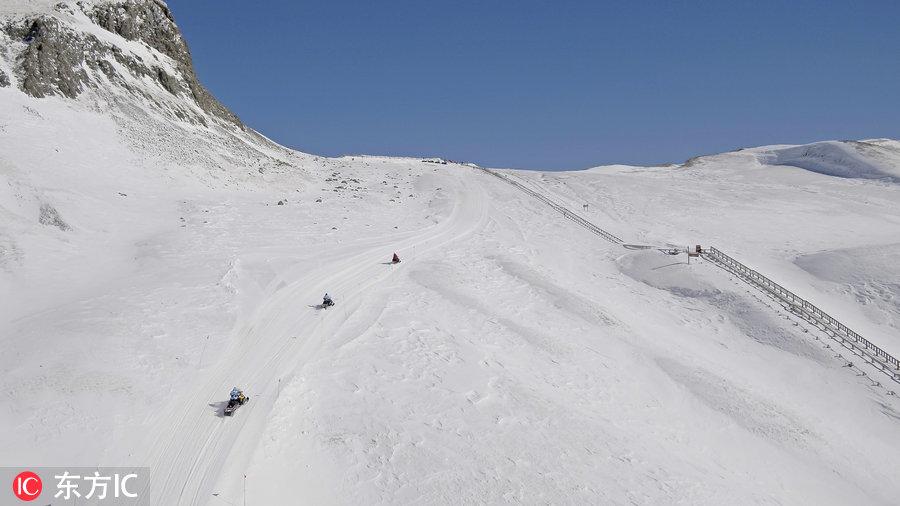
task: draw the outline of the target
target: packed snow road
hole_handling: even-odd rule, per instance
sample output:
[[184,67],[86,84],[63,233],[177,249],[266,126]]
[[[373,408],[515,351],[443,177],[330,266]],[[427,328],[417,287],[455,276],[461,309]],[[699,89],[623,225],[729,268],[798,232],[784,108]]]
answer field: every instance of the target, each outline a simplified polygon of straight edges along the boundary
[[[359,296],[372,286],[383,282],[399,267],[385,264],[394,250],[404,259],[403,268],[415,267],[415,257],[443,247],[471,234],[485,225],[487,216],[487,196],[471,177],[458,172],[446,179],[452,193],[453,208],[449,215],[436,224],[416,232],[400,234],[344,248],[337,254],[328,254],[314,270],[293,278],[290,273],[282,274],[252,315],[240,322],[228,348],[214,366],[204,371],[194,386],[185,386],[184,392],[170,400],[171,407],[147,422],[148,431],[144,448],[149,448],[145,463],[149,467],[148,488],[141,493],[145,504],[202,504],[213,498],[214,488],[226,464],[237,467],[245,463],[258,440],[278,392],[281,380],[312,355],[357,308]],[[220,416],[231,384],[241,386],[253,400],[230,418]],[[314,307],[326,290],[335,297],[337,305],[327,311]]]

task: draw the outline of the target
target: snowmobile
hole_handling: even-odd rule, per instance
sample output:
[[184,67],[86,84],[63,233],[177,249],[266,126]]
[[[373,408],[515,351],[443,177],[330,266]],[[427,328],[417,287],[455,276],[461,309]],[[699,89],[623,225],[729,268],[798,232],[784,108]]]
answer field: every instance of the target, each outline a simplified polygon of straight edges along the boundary
[[249,402],[250,398],[244,394],[241,390],[236,387],[235,386],[231,392],[230,400],[224,409],[224,416],[232,416],[234,412],[239,407]]
[[321,305],[322,309],[326,309],[329,307],[334,306],[334,302],[332,298],[327,294],[323,297],[323,301]]
[[394,253],[391,262],[392,264],[396,264],[401,262],[400,258],[399,257],[396,253]]

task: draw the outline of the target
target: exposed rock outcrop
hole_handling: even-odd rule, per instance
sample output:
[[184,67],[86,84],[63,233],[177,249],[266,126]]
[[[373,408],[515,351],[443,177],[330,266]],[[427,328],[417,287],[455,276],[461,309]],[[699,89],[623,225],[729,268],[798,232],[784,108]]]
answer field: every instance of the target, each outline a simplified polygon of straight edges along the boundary
[[90,80],[84,68],[86,54],[99,50],[99,41],[93,36],[80,34],[66,27],[58,19],[48,16],[44,16],[21,23],[8,25],[5,30],[12,39],[25,42],[25,48],[18,56],[16,64],[22,90],[35,97],[44,97],[50,95],[60,95],[75,99]]
[[[163,2],[156,0],[127,0],[97,5],[85,12],[98,25],[129,40],[138,40],[172,59],[176,63],[182,78],[194,101],[206,112],[236,124],[241,124],[237,116],[219,102],[199,81],[195,73],[190,52],[169,8]],[[174,76],[170,76],[162,69],[156,68],[156,77],[165,89],[176,95],[182,91],[181,84]]]
[[[152,90],[143,89],[144,78],[148,78],[174,97],[189,100],[207,114],[243,128],[239,118],[219,102],[199,81],[194,70],[189,50],[166,4],[159,0],[102,0],[93,2],[71,1],[57,4],[53,12],[7,21],[2,31],[15,42],[20,42],[12,52],[18,85],[24,92],[35,97],[57,95],[75,99],[88,88],[101,89],[109,83],[119,86],[132,95],[141,97],[179,118],[206,125],[202,114],[193,113],[177,105],[167,108],[152,97]],[[78,29],[77,19],[94,24],[126,41],[136,42],[146,47],[149,58],[130,50],[126,43],[116,45],[115,38],[102,40],[93,34]],[[0,86],[8,86],[11,80],[0,71]]]
[[58,211],[51,205],[47,203],[43,203],[40,207],[39,218],[39,223],[49,226],[53,226],[63,231],[69,231],[71,228],[62,218]]

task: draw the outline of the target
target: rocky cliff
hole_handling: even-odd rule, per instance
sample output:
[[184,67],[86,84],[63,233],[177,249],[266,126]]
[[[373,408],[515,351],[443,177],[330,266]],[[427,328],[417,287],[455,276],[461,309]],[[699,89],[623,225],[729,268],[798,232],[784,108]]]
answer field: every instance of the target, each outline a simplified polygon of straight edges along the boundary
[[162,0],[82,0],[45,4],[37,1],[17,10],[8,7],[3,19],[0,40],[6,70],[0,66],[0,86],[14,85],[33,97],[60,96],[75,99],[87,93],[108,100],[110,93],[135,98],[148,103],[156,110],[189,122],[206,125],[210,119],[219,120],[244,129],[238,117],[216,99],[199,81],[193,67],[190,51],[167,5]]

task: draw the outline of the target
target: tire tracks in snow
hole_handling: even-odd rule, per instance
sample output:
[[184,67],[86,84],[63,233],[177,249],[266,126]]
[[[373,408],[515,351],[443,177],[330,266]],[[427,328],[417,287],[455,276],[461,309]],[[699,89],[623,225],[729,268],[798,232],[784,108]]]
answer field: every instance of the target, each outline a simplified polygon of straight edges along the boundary
[[[225,469],[240,470],[251,455],[277,395],[277,379],[289,373],[315,354],[330,334],[340,327],[360,304],[360,295],[395,272],[375,260],[395,251],[405,254],[410,264],[415,262],[410,253],[417,257],[463,238],[484,227],[488,221],[487,193],[463,173],[450,174],[456,184],[453,210],[445,220],[399,242],[393,236],[381,243],[371,242],[361,253],[344,248],[348,253],[324,263],[317,269],[290,282],[268,283],[268,287],[277,287],[249,318],[239,323],[227,349],[215,365],[198,374],[198,383],[173,401],[173,407],[165,413],[151,419],[141,464],[150,467],[141,494],[141,504],[203,504],[210,501]],[[228,419],[209,411],[234,383],[244,385],[252,400]],[[309,301],[315,301],[326,289],[338,295],[336,308],[316,312],[307,307]]]

